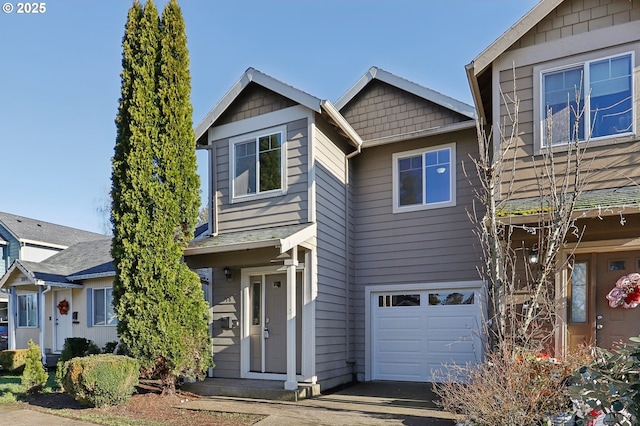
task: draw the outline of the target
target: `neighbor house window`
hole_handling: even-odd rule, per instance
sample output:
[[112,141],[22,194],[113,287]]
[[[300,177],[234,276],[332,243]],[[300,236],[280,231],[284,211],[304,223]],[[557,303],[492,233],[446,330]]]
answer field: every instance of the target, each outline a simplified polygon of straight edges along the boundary
[[36,292],[31,294],[26,294],[18,295],[18,327],[37,327],[38,309],[37,296]]
[[408,211],[426,208],[442,207],[455,205],[455,143],[432,148],[394,154],[393,158],[394,212]]
[[280,128],[267,130],[259,133],[255,133],[232,139],[230,143],[231,159],[231,179],[233,199],[235,200],[267,193],[282,193],[284,178],[284,139],[287,129],[282,125]]
[[541,72],[541,83],[542,97],[541,126],[543,137],[543,146],[551,146],[574,141],[603,138],[633,133],[633,72],[634,56],[631,52],[626,54],[590,61],[552,70]]
[[114,310],[112,302],[113,302],[113,292],[112,288],[104,288],[100,289],[92,289],[93,309],[92,315],[93,321],[93,325],[100,326],[116,326],[118,323]]

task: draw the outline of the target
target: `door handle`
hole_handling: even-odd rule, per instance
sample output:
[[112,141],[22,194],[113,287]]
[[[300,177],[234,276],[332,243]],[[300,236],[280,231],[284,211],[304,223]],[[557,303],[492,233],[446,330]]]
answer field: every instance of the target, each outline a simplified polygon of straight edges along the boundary
[[269,337],[269,330],[270,329],[266,328],[264,330],[264,339],[268,339]]
[[597,315],[596,318],[598,320],[602,320],[603,318],[603,316],[601,315]]
[[603,325],[601,324],[597,324],[596,327],[597,330],[601,330],[603,327]]

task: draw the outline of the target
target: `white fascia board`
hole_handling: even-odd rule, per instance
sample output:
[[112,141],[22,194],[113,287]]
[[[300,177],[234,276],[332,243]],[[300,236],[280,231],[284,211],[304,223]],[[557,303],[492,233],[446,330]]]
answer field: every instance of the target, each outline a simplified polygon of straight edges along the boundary
[[[0,279],[0,288],[3,288],[6,283],[9,279],[9,278],[16,269],[20,267],[18,261],[14,261],[10,267]],[[30,277],[28,273],[26,273],[24,268],[20,268],[20,271],[28,277],[29,277],[31,281],[30,283],[33,284],[35,281],[33,277]]]
[[19,242],[23,244],[35,245],[36,246],[48,248],[59,249],[63,250],[68,248],[69,246],[39,241],[35,240],[25,239],[19,239]]
[[280,240],[280,254],[284,253],[290,250],[290,249],[299,245],[303,242],[308,240],[316,236],[317,230],[317,225],[318,224],[314,223],[309,226],[293,234],[286,238]]
[[483,51],[472,61],[474,74],[477,76],[499,56],[503,53],[520,38],[523,36],[565,0],[542,0]]
[[266,88],[292,100],[316,112],[321,112],[319,99],[302,91],[273,78],[253,68],[248,68],[237,83],[229,90],[221,100],[205,117],[195,128],[195,137],[197,141],[205,134],[210,127],[227,109],[240,94],[252,81]]
[[78,288],[83,288],[83,285],[79,284],[67,283],[56,282],[52,281],[48,281],[38,280],[38,285],[44,285],[53,287],[68,288],[73,288],[71,289]]
[[475,119],[442,126],[396,135],[367,140],[363,142],[363,149],[370,148],[376,146],[399,142],[407,140],[449,133],[477,127]]
[[89,279],[93,279],[109,277],[115,277],[115,272],[113,271],[108,271],[110,272],[105,272],[89,274],[84,274],[72,275],[65,277],[70,281],[77,281]]
[[348,137],[352,145],[359,149],[362,146],[363,142],[361,138],[355,130],[342,115],[338,110],[331,102],[327,100],[323,100],[321,103],[322,108],[327,114],[340,128]]
[[375,78],[378,68],[372,66],[368,71],[349,88],[335,103],[335,107],[340,110],[352,99],[372,80]]

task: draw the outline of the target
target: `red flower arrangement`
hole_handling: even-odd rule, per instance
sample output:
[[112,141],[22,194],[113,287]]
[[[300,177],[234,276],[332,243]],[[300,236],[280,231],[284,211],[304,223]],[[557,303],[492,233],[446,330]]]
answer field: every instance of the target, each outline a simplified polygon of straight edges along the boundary
[[640,303],[640,273],[633,273],[624,276],[617,280],[615,286],[606,297],[609,301],[610,307],[615,308],[620,306],[626,309],[636,308]]
[[69,309],[69,303],[67,300],[63,300],[58,303],[57,308],[59,311],[61,315],[65,315],[68,313]]

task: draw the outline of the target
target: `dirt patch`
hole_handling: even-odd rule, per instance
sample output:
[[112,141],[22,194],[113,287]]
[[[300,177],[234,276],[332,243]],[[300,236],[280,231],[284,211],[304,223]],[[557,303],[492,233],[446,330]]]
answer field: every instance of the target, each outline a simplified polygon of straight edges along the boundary
[[178,390],[175,396],[167,397],[161,396],[159,387],[149,384],[142,384],[137,387],[137,391],[127,403],[115,407],[99,408],[90,408],[84,407],[67,394],[61,393],[49,393],[28,396],[24,402],[29,408],[69,417],[79,418],[85,421],[100,423],[114,417],[125,417],[138,420],[143,424],[178,425],[248,426],[257,423],[265,416],[247,414],[200,411],[179,408],[184,402],[200,399],[198,395]]

